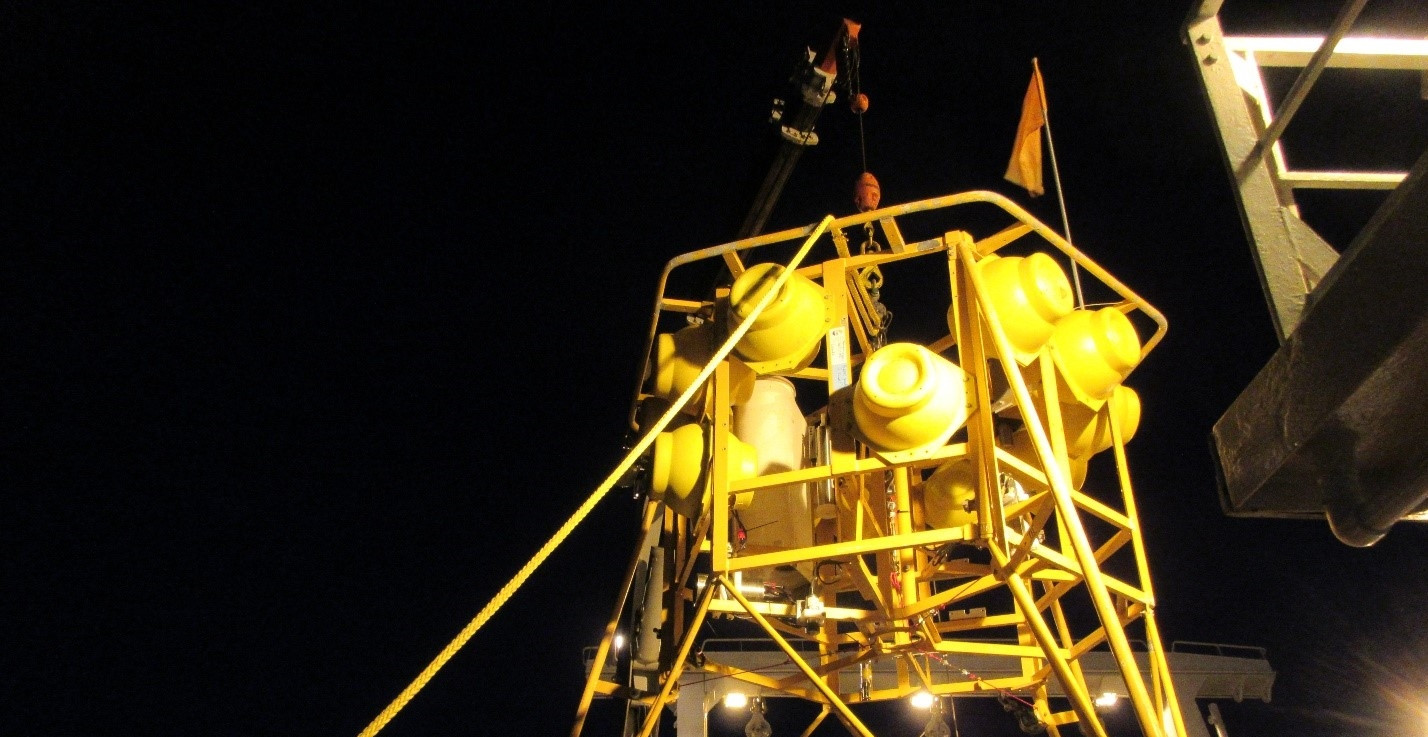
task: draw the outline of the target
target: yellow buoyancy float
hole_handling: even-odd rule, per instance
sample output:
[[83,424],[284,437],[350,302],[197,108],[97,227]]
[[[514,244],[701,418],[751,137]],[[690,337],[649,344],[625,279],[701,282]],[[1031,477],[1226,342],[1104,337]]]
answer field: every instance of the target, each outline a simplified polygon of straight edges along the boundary
[[1141,342],[1129,319],[1117,309],[1108,307],[1097,310],[1075,310],[1058,322],[1049,341],[1053,360],[1063,381],[1074,397],[1094,409],[1099,409],[1111,396],[1116,386],[1120,385],[1141,359]]
[[925,523],[934,528],[948,528],[969,525],[977,521],[977,510],[974,503],[977,491],[977,469],[971,458],[966,456],[949,461],[940,467],[922,484]]
[[886,451],[901,451],[944,442],[965,423],[969,413],[965,375],[959,367],[922,346],[911,343],[892,343],[874,352],[865,363],[854,391],[853,412],[856,428],[862,440],[875,448]]
[[[794,272],[774,296],[768,306],[758,316],[734,349],[739,357],[751,363],[779,363],[778,371],[795,371],[806,367],[815,356],[825,330],[826,314],[825,294],[822,288],[806,277]],[[733,283],[730,294],[731,325],[737,325],[746,319],[782,273],[784,268],[776,264],[764,263],[749,267]]]
[[1061,404],[1062,422],[1067,442],[1068,455],[1079,458],[1088,458],[1109,448],[1112,444],[1110,415],[1114,415],[1120,427],[1123,442],[1130,442],[1138,429],[1141,413],[1141,404],[1139,396],[1134,390],[1123,385],[1117,385],[1113,390],[1109,400],[1099,412],[1079,402]]
[[[1005,257],[989,256],[978,263],[975,267],[986,283],[993,308],[1020,364],[1027,365],[1052,335],[1057,322],[1071,312],[1074,306],[1070,284],[1062,268],[1047,253],[1037,252],[1025,257]],[[951,326],[955,319],[949,308],[948,322]]]
[[[1012,444],[1007,450],[1013,455],[1034,468],[1042,469],[1028,431],[1024,428],[1016,431],[1012,437]],[[1067,473],[1073,489],[1080,489],[1084,484],[1088,470],[1089,458],[1068,457]]]
[[[660,334],[657,339],[653,388],[654,395],[673,400],[690,386],[715,352],[717,337],[711,323],[687,326],[674,333]],[[753,390],[754,372],[737,359],[730,359],[731,404],[738,405],[748,400]],[[692,398],[686,410],[696,414],[704,396],[702,387]]]
[[[655,440],[651,473],[651,489],[655,498],[663,500],[671,509],[691,519],[698,519],[705,505],[707,494],[707,481],[705,470],[708,465],[707,446],[704,427],[692,422],[673,431],[662,432]],[[727,470],[729,481],[742,480],[757,475],[757,455],[754,448],[731,434],[727,434]]]

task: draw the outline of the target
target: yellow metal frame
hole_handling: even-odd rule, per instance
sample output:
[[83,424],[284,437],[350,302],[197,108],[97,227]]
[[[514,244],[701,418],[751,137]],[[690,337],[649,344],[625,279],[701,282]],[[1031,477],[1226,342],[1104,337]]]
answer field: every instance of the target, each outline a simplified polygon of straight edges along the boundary
[[[659,687],[646,694],[600,679],[625,596],[608,623],[585,689],[573,735],[579,735],[593,693],[621,696],[650,706],[641,735],[651,733],[661,709],[676,697],[680,674],[690,667],[823,704],[812,729],[830,713],[854,734],[871,735],[850,705],[905,696],[922,689],[946,696],[1000,690],[1028,700],[1053,737],[1062,725],[1079,721],[1088,735],[1106,736],[1078,659],[1104,645],[1113,653],[1143,733],[1151,737],[1185,734],[1154,616],[1154,597],[1119,424],[1109,414],[1117,489],[1077,490],[1072,486],[1052,362],[1046,348],[1025,367],[1019,366],[975,263],[1034,234],[1121,298],[1113,307],[1154,327],[1142,347],[1142,358],[1162,340],[1167,322],[1157,310],[1046,226],[1001,195],[978,190],[882,209],[692,252],[671,260],[661,275],[645,353],[650,356],[662,316],[672,313],[698,314],[718,321],[721,292],[694,300],[665,294],[674,269],[718,257],[735,273],[756,260],[756,250],[803,239],[780,279],[795,271],[820,283],[829,297],[825,365],[803,369],[788,378],[826,384],[829,405],[809,415],[829,427],[831,449],[824,464],[739,480],[727,478],[727,439],[732,417],[728,362],[730,349],[768,302],[767,296],[741,325],[725,326],[729,337],[700,375],[709,382],[701,415],[714,431],[707,472],[710,495],[697,520],[667,511],[662,543],[672,564]],[[861,275],[892,262],[930,257],[947,271],[953,327],[929,349],[952,353],[969,378],[970,420],[951,442],[934,448],[879,453],[854,441],[846,398],[854,368],[873,349],[877,327]],[[750,552],[730,546],[733,494],[757,494],[802,482],[836,489],[836,519],[815,523],[815,543],[809,547]],[[711,613],[746,619],[758,625],[800,672],[777,680],[717,662],[714,654],[689,662],[702,620]],[[818,584],[828,604],[819,627],[794,626],[792,602],[749,600],[733,582],[742,570],[795,564],[834,565],[841,575]],[[956,458],[970,458],[978,470],[976,523],[963,527],[922,530],[922,473]],[[911,245],[902,236],[911,220],[969,205],[998,208],[1012,223],[980,241],[957,229]],[[1034,463],[1017,458],[998,443],[992,408],[993,371],[1004,379],[1036,450]],[[937,683],[925,663],[932,656],[952,665],[964,654],[1003,656],[1020,662],[1020,677]],[[850,254],[844,230],[877,222],[893,249],[882,253]],[[859,668],[881,658],[897,662],[897,686],[860,693]],[[1149,679],[1142,677],[1126,627],[1138,626],[1149,649]],[[1019,481],[1029,498],[1004,503],[998,481],[1003,474]],[[660,432],[695,392],[691,386],[644,436]],[[825,230],[832,236],[829,259],[803,265]],[[1070,708],[1054,711],[1046,686],[1055,677]],[[818,645],[818,659],[807,662],[789,642],[800,639]],[[642,380],[629,416],[633,428],[645,395]],[[1034,402],[1027,377],[1040,386],[1041,402]],[[940,614],[959,605],[968,609],[955,617]],[[835,607],[840,597],[860,604]],[[655,517],[651,501],[644,524]],[[954,560],[950,549],[969,553]]]

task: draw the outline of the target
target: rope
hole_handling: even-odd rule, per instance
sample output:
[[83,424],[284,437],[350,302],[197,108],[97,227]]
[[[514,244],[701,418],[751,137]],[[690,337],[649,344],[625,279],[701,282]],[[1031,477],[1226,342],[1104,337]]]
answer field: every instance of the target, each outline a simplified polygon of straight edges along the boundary
[[[376,734],[388,723],[415,697],[446,663],[462,649],[482,626],[504,605],[535,571],[569,535],[613,486],[631,463],[622,463],[617,473],[600,486],[547,542],[433,660],[358,736],[369,737]],[[635,449],[641,454],[648,442]],[[631,462],[639,453],[633,453],[626,459]]]
[[383,729],[469,641],[514,594],[616,484],[709,378],[783,287],[816,241],[821,237],[834,218],[827,216],[813,230],[800,249],[743,322],[733,331],[690,385],[577,510],[519,571],[397,697],[360,732],[358,737],[372,737]]

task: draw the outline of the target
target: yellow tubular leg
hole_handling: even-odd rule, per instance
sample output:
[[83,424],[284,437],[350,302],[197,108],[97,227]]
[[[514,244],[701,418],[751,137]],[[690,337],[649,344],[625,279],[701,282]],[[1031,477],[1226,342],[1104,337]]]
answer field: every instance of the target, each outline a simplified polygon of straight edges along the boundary
[[684,666],[703,619],[708,610],[714,589],[711,584],[706,587],[683,638],[677,655],[658,696],[650,709],[639,733],[639,737],[648,737],[658,722],[661,711],[677,685]]
[[847,705],[803,659],[789,644],[728,580],[721,575],[718,581],[746,611],[754,621],[763,628],[795,666],[799,668],[814,686],[822,693],[828,704],[838,711],[841,720],[862,737],[874,737]]
[[[1128,690],[1142,730],[1147,737],[1164,737],[1161,721],[1152,704],[1115,606],[1110,597],[1087,534],[1080,521],[1071,492],[1069,476],[1054,460],[1054,455],[1026,386],[1019,376],[1011,375],[1010,379],[1039,457],[1047,461],[1050,484],[1059,514],[1064,521],[1093,606],[1107,633],[1107,639]],[[997,353],[1005,364],[1013,354],[1009,341],[998,323],[984,282],[976,270],[969,267],[975,262],[971,247],[964,245],[959,249],[975,290],[977,301],[987,316]]]
[[1112,441],[1119,479],[1121,485],[1142,587],[1150,600],[1144,616],[1152,668],[1160,674],[1166,704],[1172,715],[1172,722],[1178,735],[1182,736],[1187,733],[1163,647],[1154,613],[1155,600],[1138,517],[1138,513],[1128,472],[1119,418],[1114,412],[1110,413]]
[[610,649],[610,644],[617,626],[643,553],[643,542],[659,508],[658,503],[647,501],[636,549],[623,579],[623,584],[612,614],[609,619],[591,667],[577,710],[576,721],[572,729],[572,737],[580,737],[585,719],[593,699],[594,691]]
[[[1108,737],[1098,717],[1085,686],[1059,651],[1054,635],[1046,624],[1027,585],[1020,575],[1012,571],[1006,571],[1006,581],[1032,632],[1072,703],[1073,709],[1082,723],[1091,729],[1093,737]],[[993,547],[993,556],[1003,565],[1006,561],[1006,556]]]
[[819,713],[801,735],[801,737],[810,737],[816,729],[826,718],[831,712],[831,707],[825,703]]

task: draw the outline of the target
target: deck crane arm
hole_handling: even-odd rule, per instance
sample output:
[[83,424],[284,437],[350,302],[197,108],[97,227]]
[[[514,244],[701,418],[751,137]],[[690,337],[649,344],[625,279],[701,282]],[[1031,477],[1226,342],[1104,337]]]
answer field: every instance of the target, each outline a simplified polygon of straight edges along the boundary
[[825,105],[836,100],[835,88],[840,78],[839,57],[843,59],[842,77],[849,81],[849,93],[855,103],[859,92],[851,87],[859,56],[858,35],[862,25],[844,18],[837,34],[820,61],[811,48],[795,70],[791,81],[796,85],[797,97],[793,100],[775,99],[769,120],[779,127],[780,146],[738,233],[740,239],[760,234],[803,150],[819,143],[814,127]]

